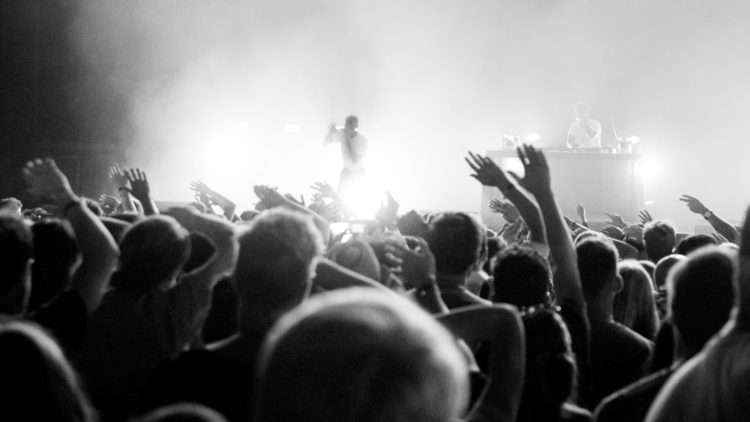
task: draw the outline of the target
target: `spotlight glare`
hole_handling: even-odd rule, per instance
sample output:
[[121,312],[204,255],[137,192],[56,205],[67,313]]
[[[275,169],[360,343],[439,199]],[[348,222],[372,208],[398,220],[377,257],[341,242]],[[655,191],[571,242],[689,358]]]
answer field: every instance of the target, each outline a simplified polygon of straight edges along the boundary
[[284,129],[287,133],[295,133],[299,132],[300,129],[299,125],[291,123],[285,126]]
[[529,142],[535,142],[541,139],[541,135],[538,133],[529,133],[526,137],[526,141]]

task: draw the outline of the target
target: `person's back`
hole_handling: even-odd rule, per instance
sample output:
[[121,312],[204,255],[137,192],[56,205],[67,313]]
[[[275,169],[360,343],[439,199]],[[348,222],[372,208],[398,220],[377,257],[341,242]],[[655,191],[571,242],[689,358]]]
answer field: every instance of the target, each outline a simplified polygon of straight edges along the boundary
[[425,237],[430,249],[435,256],[437,273],[437,283],[440,289],[442,298],[446,306],[450,309],[480,304],[489,306],[491,303],[470,292],[466,287],[466,278],[477,268],[483,248],[486,248],[486,239],[479,224],[468,213],[443,213],[430,223],[430,227]]
[[[747,302],[750,290],[750,229],[746,225],[742,235],[738,272],[733,278],[733,291],[737,294],[729,321],[716,336],[711,339],[703,350],[679,368],[664,386],[654,401],[645,420],[654,422],[661,421],[714,421],[745,420],[750,412],[750,336]],[[684,300],[681,318],[676,313],[674,318],[679,345],[686,344],[694,351],[700,350],[698,341],[708,339],[729,314],[728,286],[723,294],[706,295],[705,291],[700,295],[693,295],[692,301]],[[692,277],[694,286],[701,280],[711,279],[707,275],[698,273]],[[693,312],[697,305],[703,306],[703,311]],[[695,254],[705,257],[711,250]],[[694,325],[692,331],[680,325]],[[689,265],[692,256],[688,260]]]
[[209,345],[204,349],[186,351],[160,365],[150,383],[147,402],[149,408],[172,403],[193,402],[204,404],[220,412],[230,421],[247,421],[250,416],[258,352],[267,332],[280,316],[301,303],[309,290],[315,266],[323,250],[323,243],[319,232],[308,218],[290,211],[275,210],[265,212],[255,218],[247,230],[239,236],[239,256],[233,279],[240,301],[239,334]]
[[199,228],[216,244],[217,252],[209,261],[191,273],[178,277],[189,256],[190,247],[188,230],[174,219],[162,216],[149,217],[131,227],[122,239],[120,266],[111,283],[114,288],[106,294],[99,309],[92,315],[86,341],[77,362],[92,392],[92,399],[105,416],[114,420],[130,416],[139,409],[150,375],[162,360],[186,347],[198,337],[211,300],[210,293],[219,276],[233,264],[234,254],[233,232],[228,223],[209,217],[203,217],[185,210],[179,217],[182,223]]
[[650,363],[652,344],[641,336],[613,319],[613,303],[615,294],[622,288],[622,280],[617,271],[617,251],[607,240],[595,237],[581,241],[577,246],[578,265],[590,323],[590,397],[585,401],[592,409],[604,397],[645,375]]

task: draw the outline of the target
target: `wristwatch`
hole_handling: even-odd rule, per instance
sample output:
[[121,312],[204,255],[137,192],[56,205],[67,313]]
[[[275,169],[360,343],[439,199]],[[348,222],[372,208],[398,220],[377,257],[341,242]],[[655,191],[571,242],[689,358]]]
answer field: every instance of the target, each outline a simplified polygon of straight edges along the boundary
[[714,216],[713,212],[709,210],[708,210],[701,215],[707,220]]

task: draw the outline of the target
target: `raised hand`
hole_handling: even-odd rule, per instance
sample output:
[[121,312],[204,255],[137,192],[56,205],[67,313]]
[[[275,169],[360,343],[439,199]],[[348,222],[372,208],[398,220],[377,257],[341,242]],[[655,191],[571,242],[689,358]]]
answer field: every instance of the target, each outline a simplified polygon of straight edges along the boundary
[[618,240],[622,240],[623,239],[625,235],[622,229],[618,228],[613,225],[607,225],[600,231],[606,235],[611,238]]
[[683,202],[685,202],[691,212],[702,215],[709,211],[709,210],[701,201],[694,197],[688,195],[684,195],[678,199]]
[[334,189],[326,182],[320,181],[322,182],[317,182],[312,185],[311,184],[311,188],[321,195],[322,197],[332,199],[336,199],[338,196]]
[[500,235],[505,241],[509,245],[516,243],[518,243],[520,234],[522,230],[523,226],[523,221],[520,219],[518,219],[513,222],[505,226],[501,231]]
[[126,175],[116,162],[109,168],[109,176],[115,186],[116,189],[124,188],[128,188],[128,183],[129,183],[128,179]]
[[620,215],[616,213],[606,212],[605,211],[605,215],[606,215],[610,218],[612,225],[618,228],[623,228],[627,226],[627,224]]
[[416,249],[411,249],[397,242],[387,242],[385,246],[386,254],[396,258],[392,260],[401,264],[399,272],[412,287],[417,288],[428,286],[435,282],[436,265],[434,256],[431,252],[425,240],[421,238],[415,238],[417,245]]
[[197,193],[198,194],[208,194],[212,191],[211,190],[206,184],[199,180],[197,180],[190,183],[190,189]]
[[381,207],[376,213],[376,219],[387,226],[391,226],[395,224],[397,217],[398,207],[399,209],[399,203],[395,200],[390,192],[386,191],[386,202],[381,202]]
[[28,187],[28,192],[33,196],[40,199],[51,201],[56,205],[63,206],[69,202],[76,199],[71,187],[67,178],[59,169],[56,165],[55,161],[49,158],[37,159],[27,162],[22,171],[22,175]]
[[578,203],[576,207],[576,213],[582,223],[586,221],[586,211],[584,206],[580,203]]
[[643,226],[634,224],[631,224],[622,229],[626,239],[632,240],[638,242],[636,243],[643,244]]
[[643,225],[645,225],[653,220],[652,216],[650,214],[647,210],[641,210],[638,215],[641,223]]
[[306,206],[304,195],[301,194],[299,200],[295,197],[289,193],[287,193],[283,196],[288,200],[298,204],[302,206]]
[[254,192],[260,201],[256,205],[256,210],[260,211],[287,204],[288,200],[276,190],[268,186],[262,185],[258,185],[254,187]]
[[510,223],[515,221],[521,216],[518,210],[513,204],[508,201],[503,201],[499,199],[494,199],[490,201],[489,207],[494,213],[499,213],[503,216],[504,220]]
[[479,181],[482,185],[498,187],[501,191],[506,189],[512,183],[505,172],[491,159],[482,155],[469,152],[468,151],[469,157],[465,157],[465,160],[475,174],[471,174],[472,177]]
[[138,168],[130,168],[125,173],[127,179],[130,183],[133,195],[140,200],[142,201],[144,200],[140,198],[148,198],[150,194],[150,188],[145,171]]
[[518,155],[524,167],[524,176],[522,177],[512,172],[510,173],[518,183],[532,194],[537,195],[541,192],[550,189],[550,170],[543,152],[529,145],[524,145],[517,148]]

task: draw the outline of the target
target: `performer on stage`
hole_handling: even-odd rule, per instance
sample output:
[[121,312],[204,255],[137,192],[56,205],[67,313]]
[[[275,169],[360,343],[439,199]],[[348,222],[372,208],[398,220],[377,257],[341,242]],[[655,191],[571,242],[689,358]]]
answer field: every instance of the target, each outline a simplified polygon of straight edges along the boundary
[[569,128],[567,138],[567,148],[601,148],[601,137],[602,127],[599,121],[589,117],[590,110],[588,105],[584,103],[577,103],[574,108],[576,120],[572,122]]
[[343,162],[343,168],[341,172],[338,188],[338,194],[343,197],[347,197],[347,193],[355,189],[357,185],[361,184],[365,176],[365,157],[367,153],[368,141],[358,130],[358,118],[353,115],[346,117],[345,128],[337,128],[334,123],[331,123],[328,134],[325,139],[324,144],[336,142],[340,142]]

